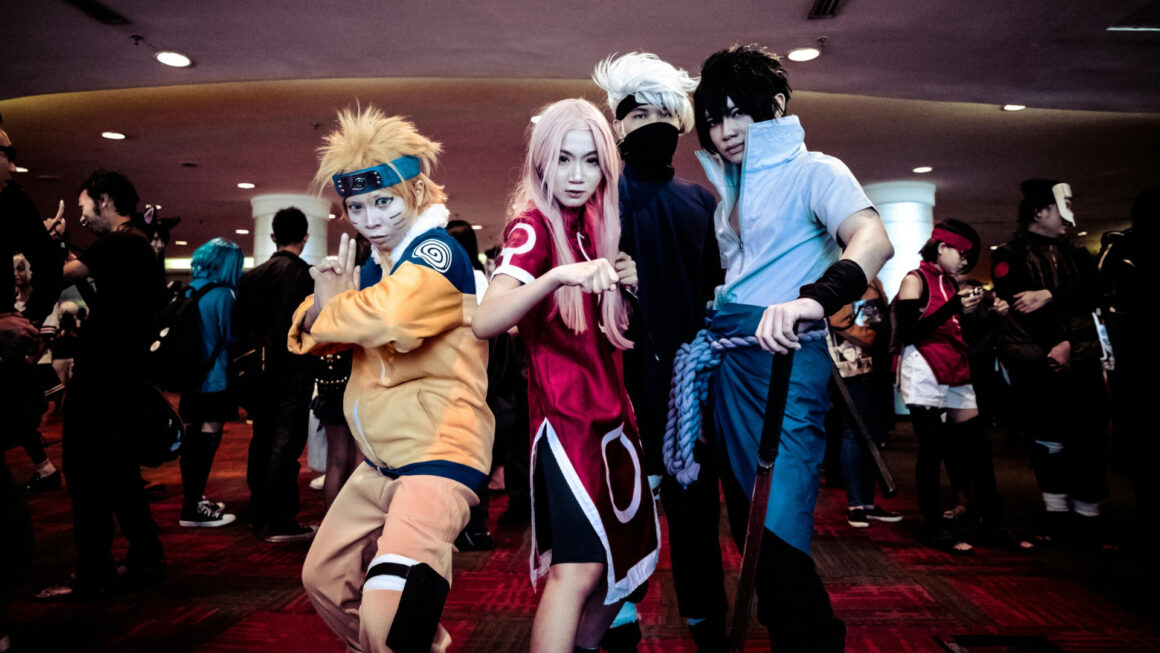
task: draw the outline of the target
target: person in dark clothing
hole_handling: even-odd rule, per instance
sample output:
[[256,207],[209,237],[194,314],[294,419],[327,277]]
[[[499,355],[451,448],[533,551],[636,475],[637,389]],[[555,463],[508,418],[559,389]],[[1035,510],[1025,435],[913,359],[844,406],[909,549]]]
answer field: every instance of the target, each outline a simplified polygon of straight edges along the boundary
[[[30,197],[13,179],[15,149],[5,132],[0,129],[0,220],[9,236],[0,257],[0,314],[20,312],[36,327],[41,327],[44,321],[53,311],[60,292],[61,271],[54,245]],[[22,356],[10,355],[5,359],[5,382],[11,384],[9,390],[12,410],[21,416],[8,425],[38,468],[38,473],[26,485],[30,490],[41,487],[39,469],[42,465],[52,466],[45,455],[38,428],[40,417],[47,408],[34,367],[26,357],[36,352],[35,346]],[[14,290],[17,284],[16,267],[23,267],[26,279],[32,283],[23,283],[26,299],[18,306]],[[60,473],[46,468],[44,487],[60,486]],[[18,262],[13,258],[18,254],[23,254],[23,260]]]
[[153,323],[163,294],[163,272],[143,233],[132,220],[139,198],[128,178],[116,172],[97,171],[86,180],[79,195],[80,223],[99,238],[89,249],[66,263],[63,272],[66,283],[91,278],[97,290],[90,304],[90,315],[81,328],[74,374],[69,387],[69,401],[65,407],[62,434],[63,471],[73,502],[74,533],[78,556],[75,581],[43,590],[37,597],[52,600],[77,595],[92,597],[109,591],[120,573],[112,557],[114,515],[130,545],[123,573],[143,581],[157,580],[165,569],[163,551],[140,474],[138,458],[138,436],[130,426],[148,392],[153,391],[148,382],[147,355]]
[[[13,292],[0,293],[0,415],[4,416],[4,428],[0,430],[0,524],[4,524],[4,534],[0,538],[0,560],[5,561],[0,571],[0,651],[12,646],[8,630],[8,606],[12,587],[23,571],[30,567],[33,549],[33,530],[26,501],[18,493],[4,458],[4,451],[18,444],[16,437],[19,416],[26,414],[26,399],[20,390],[33,386],[26,381],[27,366],[26,356],[37,337],[37,329],[26,316],[15,310]],[[15,151],[6,133],[0,129],[0,254],[9,257],[15,252],[40,251],[47,236],[34,208],[24,191],[11,180],[14,164]],[[0,265],[0,288],[12,289],[14,285],[11,266]],[[34,430],[41,415],[27,415]],[[58,262],[54,261],[47,268],[59,268]]]
[[[0,289],[0,314],[17,311],[13,294],[16,279],[14,269],[6,264],[18,253],[22,255],[25,275],[24,292],[27,298],[18,309],[35,326],[40,327],[53,311],[60,292],[61,268],[54,245],[32,201],[22,188],[12,180],[15,151],[6,133],[0,130],[0,220],[10,235],[10,244],[0,251]],[[6,389],[12,400],[10,415],[20,414],[21,418],[12,420],[9,426],[37,468],[35,473],[23,486],[25,490],[54,489],[61,486],[61,474],[47,457],[38,428],[41,416],[47,408],[34,366],[22,357],[9,355],[5,363],[5,382],[12,385]]]
[[[701,451],[703,476],[686,488],[665,473],[661,452],[667,414],[674,354],[682,343],[691,341],[703,324],[706,304],[723,275],[713,224],[714,196],[702,186],[676,177],[672,162],[679,136],[695,125],[689,94],[697,87],[695,79],[652,54],[632,53],[600,62],[592,78],[606,93],[625,168],[619,180],[621,250],[637,262],[639,311],[633,311],[628,334],[635,346],[624,352],[625,383],[635,410],[645,455],[645,467],[654,491],[659,490],[668,518],[675,585],[679,606],[702,650],[716,650],[724,641],[725,596],[717,530],[705,526],[719,521],[720,505],[715,467],[709,447]],[[641,636],[632,603],[626,603],[602,644],[610,651],[633,651]]]
[[1012,304],[998,336],[999,353],[1012,382],[1032,446],[1031,461],[1047,512],[1041,541],[1049,544],[1069,535],[1073,525],[1082,543],[1095,546],[1098,540],[1099,503],[1108,493],[1105,467],[1107,398],[1100,358],[1101,354],[1093,314],[1099,299],[1097,267],[1089,251],[1071,243],[1066,234],[1075,221],[1071,206],[1071,189],[1067,183],[1034,178],[1021,183],[1023,197],[1018,210],[1018,228],[1012,238],[992,254],[992,276],[998,296]]
[[1151,187],[1141,192],[1132,204],[1131,227],[1123,232],[1104,233],[1105,248],[1100,257],[1099,267],[1109,334],[1114,354],[1114,367],[1109,373],[1115,408],[1113,423],[1118,452],[1135,484],[1135,537],[1140,546],[1153,547],[1160,533],[1160,522],[1155,517],[1160,501],[1160,485],[1150,476],[1160,458],[1160,441],[1155,436],[1151,404],[1160,394],[1154,369],[1156,363],[1148,345],[1154,337],[1151,315],[1153,292],[1159,281],[1153,248],[1160,237],[1160,187]]
[[298,523],[299,493],[297,478],[300,467],[298,460],[305,448],[308,435],[309,410],[313,385],[313,367],[309,356],[289,354],[286,344],[294,309],[313,291],[314,284],[309,272],[310,266],[300,257],[308,238],[307,218],[298,208],[285,208],[274,215],[272,238],[278,248],[268,261],[244,274],[240,280],[233,316],[233,327],[241,349],[260,348],[265,351],[265,366],[261,388],[256,396],[249,398],[247,408],[254,425],[247,466],[247,481],[251,494],[249,505],[251,525],[267,542],[281,542],[311,539],[317,527]]

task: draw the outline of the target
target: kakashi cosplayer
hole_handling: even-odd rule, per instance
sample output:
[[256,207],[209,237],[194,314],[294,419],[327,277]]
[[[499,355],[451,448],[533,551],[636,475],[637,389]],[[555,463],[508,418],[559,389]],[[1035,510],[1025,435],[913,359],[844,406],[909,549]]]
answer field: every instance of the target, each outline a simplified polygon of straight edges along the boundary
[[354,349],[354,363],[344,399],[344,413],[365,460],[341,489],[314,539],[304,565],[303,582],[320,617],[355,651],[444,652],[451,637],[438,622],[451,582],[453,543],[487,483],[495,421],[485,402],[487,345],[473,335],[470,324],[476,307],[473,267],[465,250],[444,230],[449,214],[443,203],[446,194],[427,176],[441,147],[418,133],[411,123],[369,107],[339,114],[339,127],[326,138],[315,183],[320,187],[332,180],[347,219],[376,249],[385,273],[379,282],[359,291],[355,241],[343,234],[337,256],[312,269],[316,292],[297,309],[289,335],[290,351],[323,355]]
[[[674,582],[680,613],[687,621],[700,651],[724,647],[726,598],[717,529],[705,525],[719,521],[720,507],[713,447],[699,446],[696,456],[707,473],[684,486],[665,473],[660,446],[667,418],[674,354],[683,342],[690,341],[704,324],[706,304],[723,273],[712,220],[716,200],[706,188],[677,177],[672,161],[681,135],[692,130],[695,122],[690,93],[697,87],[696,79],[653,54],[634,52],[600,61],[593,72],[593,80],[605,93],[625,166],[619,180],[621,250],[635,260],[639,277],[639,310],[632,314],[629,333],[636,345],[624,352],[625,382],[638,422],[650,484],[660,492],[667,516]],[[633,603],[626,603],[601,644],[610,653],[633,651],[642,637]]]

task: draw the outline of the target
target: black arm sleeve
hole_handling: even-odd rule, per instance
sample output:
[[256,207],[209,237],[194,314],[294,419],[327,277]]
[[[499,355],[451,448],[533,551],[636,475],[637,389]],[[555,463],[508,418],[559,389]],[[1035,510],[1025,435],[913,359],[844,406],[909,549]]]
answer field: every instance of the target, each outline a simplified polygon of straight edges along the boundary
[[921,317],[923,306],[920,299],[897,300],[895,304],[895,311],[899,341],[905,345],[914,345],[920,342],[930,335],[937,327],[944,323],[961,310],[961,298],[957,294],[931,314],[925,317]]
[[849,259],[841,259],[829,267],[817,282],[800,287],[799,298],[811,298],[821,304],[827,317],[835,313],[845,305],[860,299],[868,287],[867,276],[858,263]]

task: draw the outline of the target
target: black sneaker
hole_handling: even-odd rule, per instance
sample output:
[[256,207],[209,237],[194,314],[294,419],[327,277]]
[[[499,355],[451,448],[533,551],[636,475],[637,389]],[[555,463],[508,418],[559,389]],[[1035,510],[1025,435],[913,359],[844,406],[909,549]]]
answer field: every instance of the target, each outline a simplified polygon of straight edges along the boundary
[[878,506],[873,506],[864,511],[866,518],[873,520],[891,523],[895,523],[900,522],[903,518],[903,514],[887,510]]
[[861,508],[848,508],[846,513],[848,523],[851,527],[858,528],[865,528],[869,526],[869,523],[866,511]]
[[454,545],[460,552],[479,551],[488,551],[494,549],[494,541],[490,532],[485,528],[478,531],[472,531],[465,528],[456,538]]
[[62,476],[59,469],[44,477],[34,473],[31,479],[21,486],[22,490],[29,492],[45,491],[59,489],[62,485]]
[[208,498],[204,495],[202,495],[198,505],[205,504],[212,509],[219,511],[224,511],[226,505],[224,502],[212,500]]
[[275,543],[280,543],[304,541],[311,541],[317,532],[317,526],[301,524],[296,524],[292,527],[287,529],[274,530],[268,531],[264,538],[264,542]]
[[182,517],[179,521],[179,525],[183,527],[204,527],[213,528],[227,525],[235,521],[235,515],[223,512],[213,503],[204,501],[199,503],[195,512],[191,514],[183,512]]

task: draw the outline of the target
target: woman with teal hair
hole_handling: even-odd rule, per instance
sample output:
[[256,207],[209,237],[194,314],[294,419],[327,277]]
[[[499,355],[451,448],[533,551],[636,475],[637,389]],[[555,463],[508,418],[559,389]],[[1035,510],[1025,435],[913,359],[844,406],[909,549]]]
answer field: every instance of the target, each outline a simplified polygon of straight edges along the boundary
[[212,463],[221,439],[224,422],[238,418],[236,403],[227,391],[226,367],[228,358],[226,346],[232,339],[231,318],[237,284],[242,272],[243,252],[237,244],[222,238],[215,238],[202,245],[194,252],[191,265],[193,278],[187,293],[198,298],[202,339],[202,355],[207,371],[198,391],[183,393],[179,411],[189,426],[182,448],[180,464],[184,497],[179,524],[184,527],[218,527],[235,521],[235,515],[224,512],[224,504],[207,499],[204,493]]

